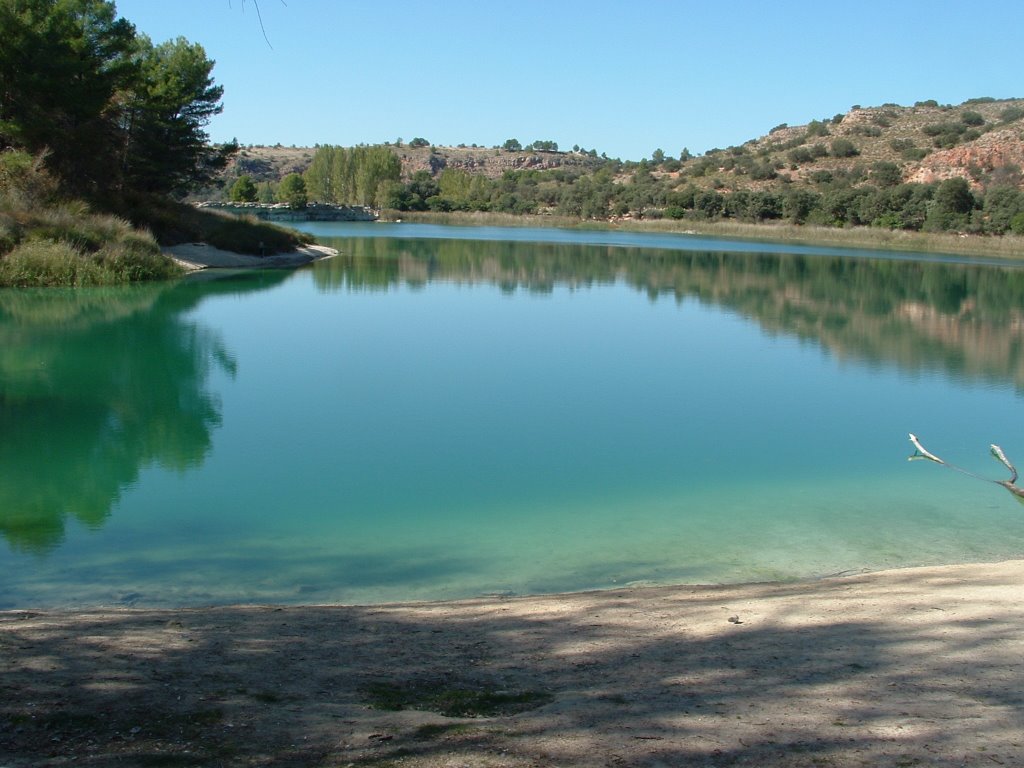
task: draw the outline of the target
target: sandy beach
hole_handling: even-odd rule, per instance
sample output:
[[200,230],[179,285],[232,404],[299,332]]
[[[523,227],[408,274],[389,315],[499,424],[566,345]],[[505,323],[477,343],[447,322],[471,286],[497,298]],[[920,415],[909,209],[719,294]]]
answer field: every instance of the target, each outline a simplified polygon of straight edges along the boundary
[[186,243],[162,249],[188,271],[193,271],[209,268],[284,268],[300,266],[317,260],[334,256],[337,252],[332,248],[316,245],[305,246],[289,252],[259,256],[237,253],[216,248],[205,243]]
[[226,607],[175,610],[107,609],[0,612],[0,766],[214,765],[221,766],[729,766],[959,766],[1024,765],[1024,560],[1000,563],[907,569],[801,583],[644,588],[559,595],[374,606]]

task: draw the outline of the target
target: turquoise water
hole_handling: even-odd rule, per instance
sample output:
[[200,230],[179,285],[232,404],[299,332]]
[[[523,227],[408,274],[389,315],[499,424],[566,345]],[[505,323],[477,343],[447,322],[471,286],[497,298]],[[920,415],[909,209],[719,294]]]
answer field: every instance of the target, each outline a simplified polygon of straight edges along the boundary
[[807,248],[787,254],[762,245],[671,236],[414,226],[311,224],[310,229],[342,255],[295,272],[207,273],[177,283],[101,291],[0,291],[0,607],[97,604],[190,605],[235,602],[369,602],[602,588],[637,583],[722,582],[809,577],[860,569],[1024,556],[1024,509],[1004,490],[924,462],[906,462],[912,430],[938,455],[996,479],[1006,475],[986,454],[991,441],[1024,463],[1020,402],[1024,386],[1024,269]]

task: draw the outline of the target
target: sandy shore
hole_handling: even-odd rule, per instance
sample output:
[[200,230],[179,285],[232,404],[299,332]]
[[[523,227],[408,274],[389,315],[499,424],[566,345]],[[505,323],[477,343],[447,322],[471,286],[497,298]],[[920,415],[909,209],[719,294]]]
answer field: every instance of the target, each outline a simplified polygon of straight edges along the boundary
[[208,268],[283,268],[299,266],[324,258],[336,255],[336,250],[324,246],[312,245],[299,248],[294,251],[263,256],[240,254],[216,248],[204,243],[186,243],[162,249],[185,268],[191,271]]
[[795,584],[649,588],[550,596],[360,607],[229,607],[177,610],[16,611],[0,613],[0,766],[296,765],[507,766],[823,766],[1024,766],[1024,560],[1003,563],[910,569]]

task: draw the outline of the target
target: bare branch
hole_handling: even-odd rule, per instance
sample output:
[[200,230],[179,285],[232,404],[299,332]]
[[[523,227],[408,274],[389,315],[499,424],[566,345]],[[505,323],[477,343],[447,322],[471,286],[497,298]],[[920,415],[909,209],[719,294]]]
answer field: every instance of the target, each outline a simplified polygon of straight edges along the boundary
[[908,437],[916,449],[914,454],[908,458],[908,460],[925,459],[941,464],[945,464],[945,462],[925,449],[920,443],[918,438],[911,432]]
[[[272,49],[274,49],[268,38],[263,21],[258,0],[251,0],[256,10],[257,15],[262,34],[268,46]],[[246,0],[241,0],[241,6],[244,13]],[[288,7],[284,0],[280,0],[283,6]],[[231,0],[229,0],[229,7],[231,7]]]
[[1002,449],[998,445],[992,444],[990,447],[991,454],[1011,471],[1012,475],[1010,479],[1010,483],[1016,483],[1018,473],[1015,467],[1008,459]]
[[978,475],[941,459],[923,447],[918,437],[911,433],[908,437],[916,450],[907,460],[914,460],[925,459],[939,464],[976,479],[994,483],[1001,486],[1013,494],[1018,501],[1024,504],[1024,490],[1016,485],[1018,471],[999,446],[994,444],[990,446],[991,455],[1002,463],[1011,473],[1011,478],[1007,480],[992,480]]

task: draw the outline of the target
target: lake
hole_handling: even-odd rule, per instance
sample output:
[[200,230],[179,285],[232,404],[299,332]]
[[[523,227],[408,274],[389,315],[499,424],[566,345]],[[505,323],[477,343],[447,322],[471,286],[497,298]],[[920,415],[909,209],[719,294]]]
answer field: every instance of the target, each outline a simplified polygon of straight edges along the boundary
[[908,462],[912,431],[936,454],[988,478],[1005,479],[1008,472],[987,454],[992,441],[1024,464],[1024,269],[930,256],[749,243],[678,235],[417,225],[305,224],[340,256],[294,271],[205,272],[172,283],[111,289],[0,291],[0,607],[368,602],[550,592],[648,584],[800,579],[856,570],[1024,557],[1024,507],[1003,489],[925,461]]

